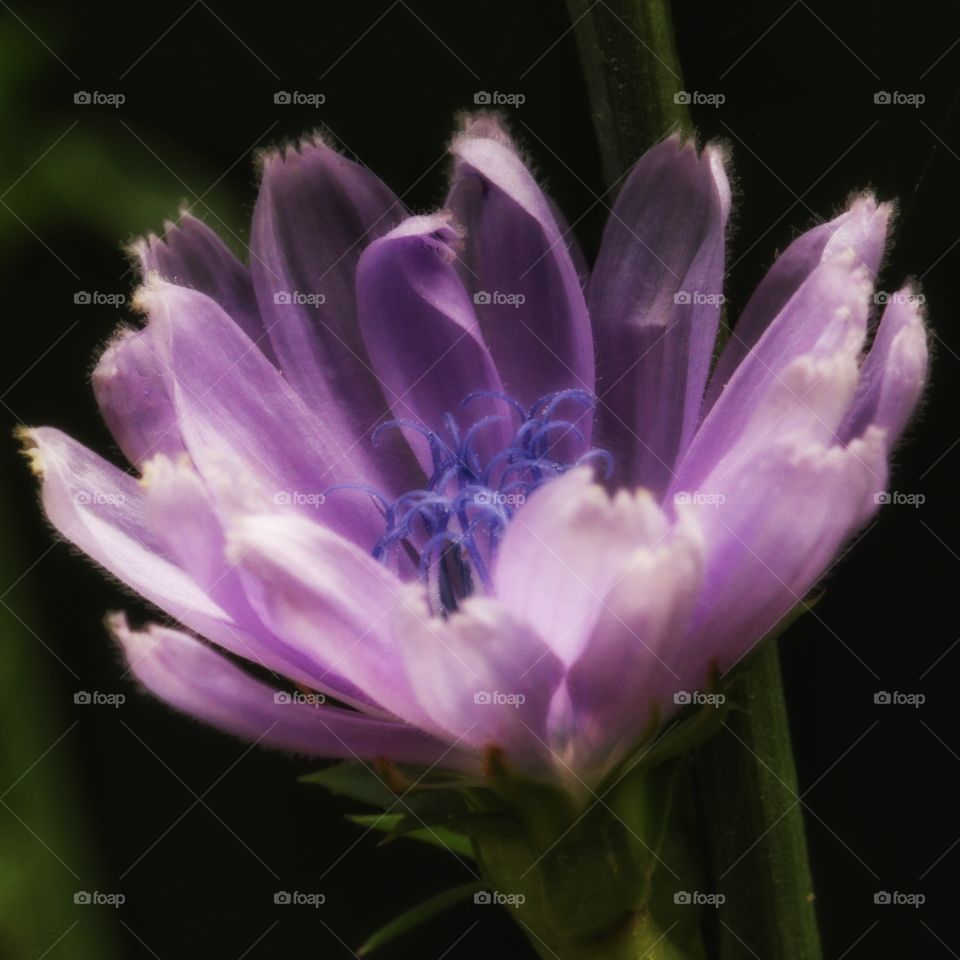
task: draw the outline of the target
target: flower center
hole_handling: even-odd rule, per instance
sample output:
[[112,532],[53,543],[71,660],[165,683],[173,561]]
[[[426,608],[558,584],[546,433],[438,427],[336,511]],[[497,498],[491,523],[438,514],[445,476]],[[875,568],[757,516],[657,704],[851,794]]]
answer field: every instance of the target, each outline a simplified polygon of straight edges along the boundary
[[[480,397],[502,402],[505,412],[462,423],[450,413],[445,414],[442,434],[412,420],[392,420],[381,425],[373,435],[374,445],[385,430],[403,427],[420,434],[429,449],[433,469],[425,487],[406,492],[391,502],[380,493],[356,484],[341,485],[370,492],[383,512],[385,531],[371,552],[383,564],[397,563],[402,551],[416,567],[428,590],[433,612],[442,616],[456,609],[459,601],[477,589],[491,589],[490,572],[495,551],[510,520],[537,488],[575,466],[593,462],[603,463],[607,478],[612,474],[613,458],[607,451],[596,448],[586,449],[586,439],[574,421],[595,406],[595,398],[587,391],[570,389],[543,396],[528,409],[505,394],[486,391],[469,394],[460,405],[465,410]],[[493,426],[513,421],[517,427],[505,447],[490,454],[487,443],[478,450],[478,438]]]

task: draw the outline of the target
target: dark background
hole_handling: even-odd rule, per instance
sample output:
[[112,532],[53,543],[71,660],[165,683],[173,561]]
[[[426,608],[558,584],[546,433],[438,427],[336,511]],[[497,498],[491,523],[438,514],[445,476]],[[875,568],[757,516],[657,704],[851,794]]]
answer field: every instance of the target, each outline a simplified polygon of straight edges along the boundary
[[[724,106],[694,109],[700,136],[732,145],[738,203],[729,249],[728,300],[734,317],[765,268],[798,231],[835,212],[850,192],[869,187],[900,202],[895,244],[879,286],[892,291],[910,274],[921,281],[934,331],[933,386],[897,462],[891,489],[925,495],[923,507],[888,506],[832,574],[818,613],[793,627],[782,645],[827,958],[946,957],[960,954],[954,875],[960,864],[957,617],[959,427],[956,420],[960,341],[956,318],[960,209],[960,20],[948,5],[891,3],[758,3],[676,3],[675,18],[687,90],[724,93]],[[133,280],[120,245],[188,204],[241,251],[254,198],[253,149],[322,125],[420,211],[436,208],[444,196],[444,147],[456,112],[471,107],[476,90],[522,93],[527,102],[510,112],[512,127],[591,256],[608,206],[570,23],[560,2],[272,4],[79,4],[62,7],[0,3],[0,265],[3,319],[0,407],[4,435],[19,422],[55,425],[116,458],[87,384],[91,362],[125,311],[73,303],[76,291],[129,294]],[[385,850],[339,816],[352,808],[294,780],[310,767],[222,737],[134,693],[100,624],[105,609],[142,607],[51,536],[36,505],[34,484],[10,440],[1,444],[3,494],[0,821],[0,957],[16,960],[86,956],[144,958],[343,956],[398,909],[470,876],[450,857],[402,841]],[[521,935],[492,908],[464,906],[397,946],[393,957],[527,956]],[[72,891],[94,889],[126,895],[122,909],[73,907]],[[126,693],[122,709],[73,705],[77,689]],[[322,908],[273,906],[274,890],[324,892]],[[324,93],[321,108],[274,105],[275,90]],[[925,894],[923,908],[873,905],[879,890]],[[124,93],[123,107],[74,105],[77,90]],[[874,705],[878,690],[925,694],[921,708]],[[879,90],[924,94],[921,107],[873,104]]]

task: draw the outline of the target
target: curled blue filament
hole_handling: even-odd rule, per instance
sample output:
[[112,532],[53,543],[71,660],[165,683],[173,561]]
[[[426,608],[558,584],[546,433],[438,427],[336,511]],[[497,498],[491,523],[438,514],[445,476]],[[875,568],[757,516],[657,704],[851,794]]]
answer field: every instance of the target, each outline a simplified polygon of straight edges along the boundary
[[[595,408],[596,398],[585,390],[571,389],[544,395],[528,408],[500,392],[486,391],[469,394],[460,405],[466,411],[479,398],[496,400],[504,406],[504,414],[487,415],[464,426],[450,413],[444,414],[442,434],[410,419],[390,420],[380,425],[372,436],[375,447],[384,431],[403,427],[421,436],[429,449],[433,470],[424,488],[410,490],[392,501],[370,486],[352,483],[330,488],[359,490],[371,496],[383,514],[385,530],[371,552],[382,564],[396,564],[402,551],[417,567],[421,579],[428,585],[433,612],[443,615],[457,608],[457,601],[478,589],[491,588],[491,560],[511,518],[539,486],[576,466],[592,463],[602,467],[606,479],[613,473],[613,458],[608,451],[597,448],[585,449],[586,439],[573,421],[558,414],[564,404],[586,411]],[[505,448],[485,457],[477,449],[477,438],[492,426],[512,420],[517,426]]]

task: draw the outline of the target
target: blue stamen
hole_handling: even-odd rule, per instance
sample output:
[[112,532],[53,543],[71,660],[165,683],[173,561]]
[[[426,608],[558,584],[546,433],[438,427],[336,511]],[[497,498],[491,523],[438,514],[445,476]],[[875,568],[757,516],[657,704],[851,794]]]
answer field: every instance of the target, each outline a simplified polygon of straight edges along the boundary
[[[591,411],[596,399],[585,390],[571,389],[542,396],[528,409],[512,397],[491,390],[472,393],[461,402],[464,409],[478,399],[496,400],[508,407],[508,414],[488,414],[468,424],[465,430],[451,413],[444,414],[443,422],[446,438],[418,422],[401,418],[382,423],[372,434],[375,447],[386,429],[409,428],[427,440],[433,470],[425,488],[409,491],[392,501],[364,484],[338,484],[332,490],[355,489],[373,497],[384,517],[384,533],[372,550],[375,559],[386,564],[395,562],[402,548],[410,555],[427,587],[435,613],[447,615],[476,583],[489,590],[491,560],[510,520],[536,488],[578,465],[602,463],[606,479],[612,475],[613,457],[606,450],[595,448],[575,454],[575,448],[586,445],[583,434],[573,421],[553,416],[566,401]],[[486,458],[476,447],[477,436],[492,426],[507,422],[513,417],[519,422],[508,445]],[[556,452],[561,440],[563,453]]]

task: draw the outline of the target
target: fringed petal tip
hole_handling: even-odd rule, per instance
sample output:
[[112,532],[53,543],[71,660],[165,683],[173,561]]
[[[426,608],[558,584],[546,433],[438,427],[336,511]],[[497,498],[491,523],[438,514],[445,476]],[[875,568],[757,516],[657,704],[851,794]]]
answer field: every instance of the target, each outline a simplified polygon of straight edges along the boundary
[[332,134],[321,128],[316,128],[293,140],[284,140],[280,144],[259,149],[254,154],[254,162],[255,168],[261,177],[275,164],[282,164],[296,161],[314,151],[340,157],[342,153],[336,148]]
[[848,442],[851,437],[858,436],[872,423],[887,431],[889,450],[895,446],[921,401],[929,373],[929,337],[924,318],[924,298],[913,283],[909,283],[896,292],[876,294],[874,300],[883,310],[873,341],[861,367],[858,393],[838,433],[841,442]]
[[124,322],[116,327],[100,353],[95,360],[90,375],[91,379],[95,384],[99,381],[115,375],[119,372],[118,367],[118,354],[127,340],[137,335],[140,330]]
[[26,458],[30,470],[37,478],[43,478],[45,467],[42,451],[33,428],[22,425],[16,427],[13,432],[14,437],[20,445],[20,453]]
[[158,234],[153,231],[133,237],[123,248],[127,257],[144,277],[151,268],[151,253],[162,245],[169,245],[171,240],[185,231],[205,227],[204,222],[192,214],[190,202],[185,198],[178,206],[176,218],[165,218],[162,222],[162,231]]
[[722,179],[732,164],[733,147],[728,140],[716,139],[701,143],[696,132],[687,132],[674,129],[650,150],[665,150],[672,147],[678,155],[689,154],[699,160],[706,159],[713,169],[715,177]]
[[892,201],[879,202],[872,191],[866,190],[848,197],[845,207],[831,222],[834,228],[820,255],[821,262],[851,248],[857,251],[857,256],[866,266],[871,277],[875,279],[891,244],[891,230],[896,211],[896,204]]
[[847,197],[841,208],[836,211],[833,220],[846,214],[856,214],[872,218],[879,216],[882,222],[887,229],[891,227],[898,210],[897,200],[879,201],[875,192],[870,187],[860,190],[851,192]]
[[505,115],[498,111],[483,110],[474,112],[466,111],[459,113],[456,117],[456,129],[450,144],[450,152],[456,154],[458,145],[466,140],[475,139],[490,139],[516,150],[516,145],[508,129]]
[[151,270],[144,275],[140,286],[136,288],[130,302],[131,309],[144,316],[148,316],[151,310],[155,308],[165,293],[175,286],[161,276],[159,272]]

